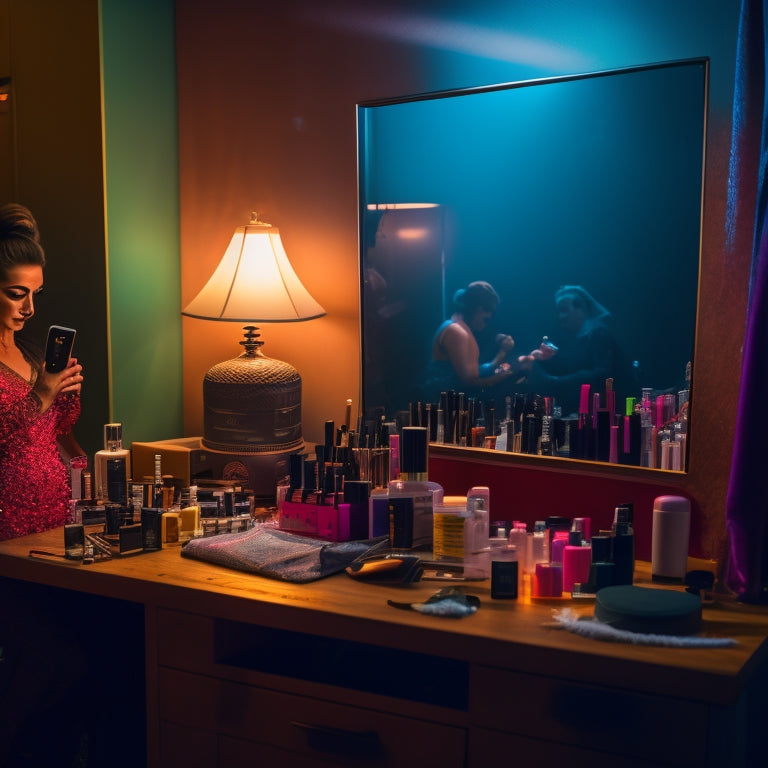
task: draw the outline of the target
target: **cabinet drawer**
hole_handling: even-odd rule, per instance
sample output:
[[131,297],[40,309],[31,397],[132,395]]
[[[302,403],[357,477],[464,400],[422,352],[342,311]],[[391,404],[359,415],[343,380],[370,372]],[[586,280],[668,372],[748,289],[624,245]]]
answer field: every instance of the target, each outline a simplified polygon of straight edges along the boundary
[[464,729],[326,701],[284,693],[169,669],[161,668],[158,673],[160,720],[184,724],[188,727],[215,731],[234,740],[267,745],[281,751],[339,766],[368,765],[380,767],[421,768],[425,765],[464,766],[466,751],[466,733]]
[[215,768],[217,764],[219,751],[216,733],[196,728],[191,728],[173,722],[161,721],[160,728],[159,754],[160,758],[159,766],[184,766],[184,768]]
[[159,609],[157,613],[157,636],[158,664],[195,671],[206,671],[210,669],[214,656],[214,623],[212,619],[195,614],[165,609]]
[[563,768],[563,766],[589,766],[589,768],[658,768],[658,762],[651,762],[613,754],[599,753],[583,747],[547,741],[538,740],[519,735],[471,727],[469,739],[469,757],[468,768],[509,768],[513,765],[518,766],[535,766],[539,768]]
[[631,756],[635,759],[681,766],[699,766],[705,763],[707,736],[707,706],[700,702],[651,696],[616,688],[586,685],[561,679],[475,666],[470,674],[470,708],[474,725],[540,740],[584,747],[602,753]]

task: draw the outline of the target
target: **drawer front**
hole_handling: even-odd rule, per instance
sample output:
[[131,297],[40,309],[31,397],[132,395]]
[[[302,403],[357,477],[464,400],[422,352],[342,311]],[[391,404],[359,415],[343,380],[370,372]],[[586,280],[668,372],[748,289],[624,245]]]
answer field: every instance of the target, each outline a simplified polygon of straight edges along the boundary
[[219,751],[218,747],[217,736],[214,732],[189,727],[176,723],[161,720],[159,748],[160,759],[159,766],[164,768],[170,766],[184,766],[184,768],[215,768],[217,764]]
[[322,700],[298,696],[169,669],[161,668],[159,672],[159,703],[161,720],[184,724],[188,727],[212,730],[235,740],[267,745],[279,751],[338,766],[366,765],[403,768],[437,765],[460,768],[466,763],[466,731],[460,728]]
[[641,760],[630,757],[596,752],[583,747],[533,739],[528,737],[471,727],[469,739],[469,755],[468,768],[509,768],[513,765],[518,766],[535,766],[539,768],[563,768],[563,766],[589,766],[589,768],[658,768],[658,763]]
[[682,766],[701,766],[706,758],[707,707],[703,703],[639,694],[621,689],[585,685],[561,679],[506,671],[484,667],[477,667],[472,670],[470,682],[470,708],[474,725],[536,739],[583,747],[600,752],[631,756],[636,759]]
[[164,609],[159,609],[157,613],[157,637],[158,663],[166,666],[204,672],[209,670],[214,657],[213,620],[196,614]]

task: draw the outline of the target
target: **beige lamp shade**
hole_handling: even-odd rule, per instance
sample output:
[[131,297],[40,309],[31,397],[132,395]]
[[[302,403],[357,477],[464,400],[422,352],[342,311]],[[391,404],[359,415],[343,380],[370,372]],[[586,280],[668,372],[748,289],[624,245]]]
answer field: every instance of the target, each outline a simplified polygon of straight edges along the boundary
[[294,271],[286,254],[277,228],[259,221],[254,216],[252,222],[245,226],[237,227],[229,245],[214,273],[200,292],[183,310],[184,315],[202,319],[239,322],[289,322],[309,320],[325,315],[325,311],[305,288]]

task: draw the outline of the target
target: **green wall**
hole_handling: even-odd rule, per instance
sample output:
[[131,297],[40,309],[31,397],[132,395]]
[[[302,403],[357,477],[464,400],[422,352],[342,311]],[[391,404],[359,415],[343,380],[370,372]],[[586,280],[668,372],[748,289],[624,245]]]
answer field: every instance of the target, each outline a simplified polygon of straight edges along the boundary
[[101,11],[107,243],[109,349],[111,384],[110,418],[124,424],[124,444],[183,436],[178,169],[174,0],[101,0]]

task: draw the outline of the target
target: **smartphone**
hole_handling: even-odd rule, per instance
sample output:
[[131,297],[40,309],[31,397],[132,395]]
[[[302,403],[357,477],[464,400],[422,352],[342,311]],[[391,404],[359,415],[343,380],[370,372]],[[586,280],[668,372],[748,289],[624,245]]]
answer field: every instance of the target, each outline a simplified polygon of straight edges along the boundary
[[72,351],[76,332],[74,329],[52,324],[49,329],[46,345],[45,354],[46,371],[56,373],[61,371],[66,367]]

